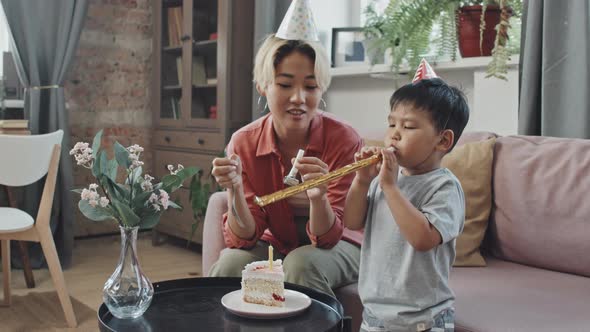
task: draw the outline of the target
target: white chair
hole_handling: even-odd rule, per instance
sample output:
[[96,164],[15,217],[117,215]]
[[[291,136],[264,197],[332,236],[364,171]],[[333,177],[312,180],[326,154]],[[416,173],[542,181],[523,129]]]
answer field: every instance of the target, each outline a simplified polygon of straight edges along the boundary
[[36,220],[20,209],[7,207],[0,207],[0,235],[2,254],[4,294],[4,305],[9,306],[11,302],[10,285],[10,240],[40,242],[44,254],[69,327],[76,327],[77,323],[68,291],[66,287],[62,270],[49,224],[50,220],[57,174],[59,163],[63,131],[59,130],[49,134],[28,136],[20,135],[0,135],[0,184],[8,186],[25,186],[36,182],[47,175]]

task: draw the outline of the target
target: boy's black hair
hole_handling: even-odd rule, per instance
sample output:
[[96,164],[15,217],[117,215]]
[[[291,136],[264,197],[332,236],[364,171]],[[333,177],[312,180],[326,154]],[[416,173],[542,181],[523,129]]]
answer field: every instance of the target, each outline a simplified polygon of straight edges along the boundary
[[390,109],[393,110],[398,105],[407,103],[414,106],[417,109],[422,110],[428,113],[433,121],[435,128],[439,131],[446,129],[451,129],[454,133],[454,141],[449,152],[453,149],[461,135],[469,119],[469,108],[464,94],[457,88],[449,85],[439,78],[433,78],[431,79],[425,79],[405,85],[394,92],[390,99]]

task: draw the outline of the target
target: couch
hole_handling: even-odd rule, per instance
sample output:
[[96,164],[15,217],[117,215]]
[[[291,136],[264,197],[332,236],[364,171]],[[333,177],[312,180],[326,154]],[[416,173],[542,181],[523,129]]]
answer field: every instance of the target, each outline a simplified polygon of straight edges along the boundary
[[[471,132],[463,135],[455,150],[464,145],[477,144],[491,138],[496,140],[490,150],[490,178],[481,179],[491,193],[490,210],[479,230],[482,234],[477,239],[476,255],[483,254],[481,263],[453,268],[451,275],[451,284],[456,294],[455,308],[456,312],[455,331],[590,331],[590,206],[588,202],[590,190],[590,140],[524,136],[511,136],[499,137],[493,133]],[[224,247],[221,225],[221,215],[227,210],[226,193],[216,193],[210,199],[205,219],[203,239],[203,272],[205,276]],[[337,297],[343,305],[345,314],[352,317],[352,330],[359,330],[362,307],[355,283],[334,290]],[[468,165],[468,171],[473,173],[477,166]],[[466,190],[466,203],[471,200]]]

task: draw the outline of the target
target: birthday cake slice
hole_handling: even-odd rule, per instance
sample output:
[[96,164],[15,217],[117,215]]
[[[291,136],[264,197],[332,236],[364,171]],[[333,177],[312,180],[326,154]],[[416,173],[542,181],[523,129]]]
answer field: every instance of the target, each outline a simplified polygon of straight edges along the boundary
[[284,273],[282,264],[282,260],[274,260],[271,267],[268,261],[258,261],[247,264],[242,272],[242,279],[241,283],[243,299],[246,302],[265,305],[282,307],[285,301],[284,294]]

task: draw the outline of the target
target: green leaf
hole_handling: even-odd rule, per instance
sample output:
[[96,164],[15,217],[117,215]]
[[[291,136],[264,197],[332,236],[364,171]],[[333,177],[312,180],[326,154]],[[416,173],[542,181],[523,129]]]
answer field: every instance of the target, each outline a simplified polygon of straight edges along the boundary
[[133,170],[131,174],[132,183],[134,183],[135,184],[137,182],[140,177],[141,179],[142,171],[143,171],[141,166],[139,166],[134,169]]
[[[99,154],[98,157],[95,157],[92,169],[92,174],[97,178],[99,178],[101,174],[101,159]],[[102,151],[100,152],[104,153],[106,152]],[[94,155],[94,150],[93,153]]]
[[210,190],[210,186],[208,183],[202,184],[200,180],[197,176],[194,176],[191,181],[189,192],[189,198],[195,219],[205,214],[207,206]]
[[103,175],[108,176],[108,159],[106,151],[102,150],[100,153],[98,158],[100,161],[98,169],[99,170],[98,174],[94,174],[97,178]]
[[131,166],[131,162],[129,159],[129,151],[118,142],[115,142],[114,147],[115,153],[115,157],[119,165],[124,168],[127,169]]
[[131,206],[135,209],[137,208],[138,209],[141,207],[145,206],[145,204],[149,197],[151,196],[152,192],[142,192],[134,196]]
[[109,159],[105,168],[106,171],[104,173],[107,177],[114,181],[116,181],[118,168],[118,164],[116,160],[114,159]]
[[110,210],[99,206],[93,207],[89,204],[87,200],[79,200],[78,206],[83,215],[89,219],[95,221],[102,221],[106,220],[115,219],[115,218]]
[[150,229],[156,226],[161,218],[162,212],[163,211],[159,211],[158,213],[147,216],[142,218],[141,223],[140,225],[141,229]]
[[117,183],[113,180],[105,176],[101,177],[101,182],[105,188],[108,192],[110,197],[119,201],[128,202],[130,195],[129,190],[124,186]]
[[183,207],[175,202],[171,200],[169,200],[169,206],[167,207],[176,209],[180,210],[183,210]]
[[123,226],[127,227],[131,227],[138,226],[140,222],[140,218],[133,212],[129,206],[113,199],[112,204],[114,208],[118,213],[121,219]]
[[81,194],[83,190],[84,189],[72,189],[71,191],[76,193]]
[[178,189],[182,184],[182,179],[176,175],[172,174],[167,174],[169,175],[165,175],[162,179],[162,184],[161,189],[169,193],[171,193]]
[[96,159],[97,154],[101,146],[101,143],[103,132],[102,128],[95,136],[93,140],[92,147],[92,153],[93,159],[97,160]]
[[197,174],[201,171],[200,168],[196,167],[187,167],[177,172],[176,176],[177,176],[182,180],[180,181],[184,182],[184,180],[192,176]]

